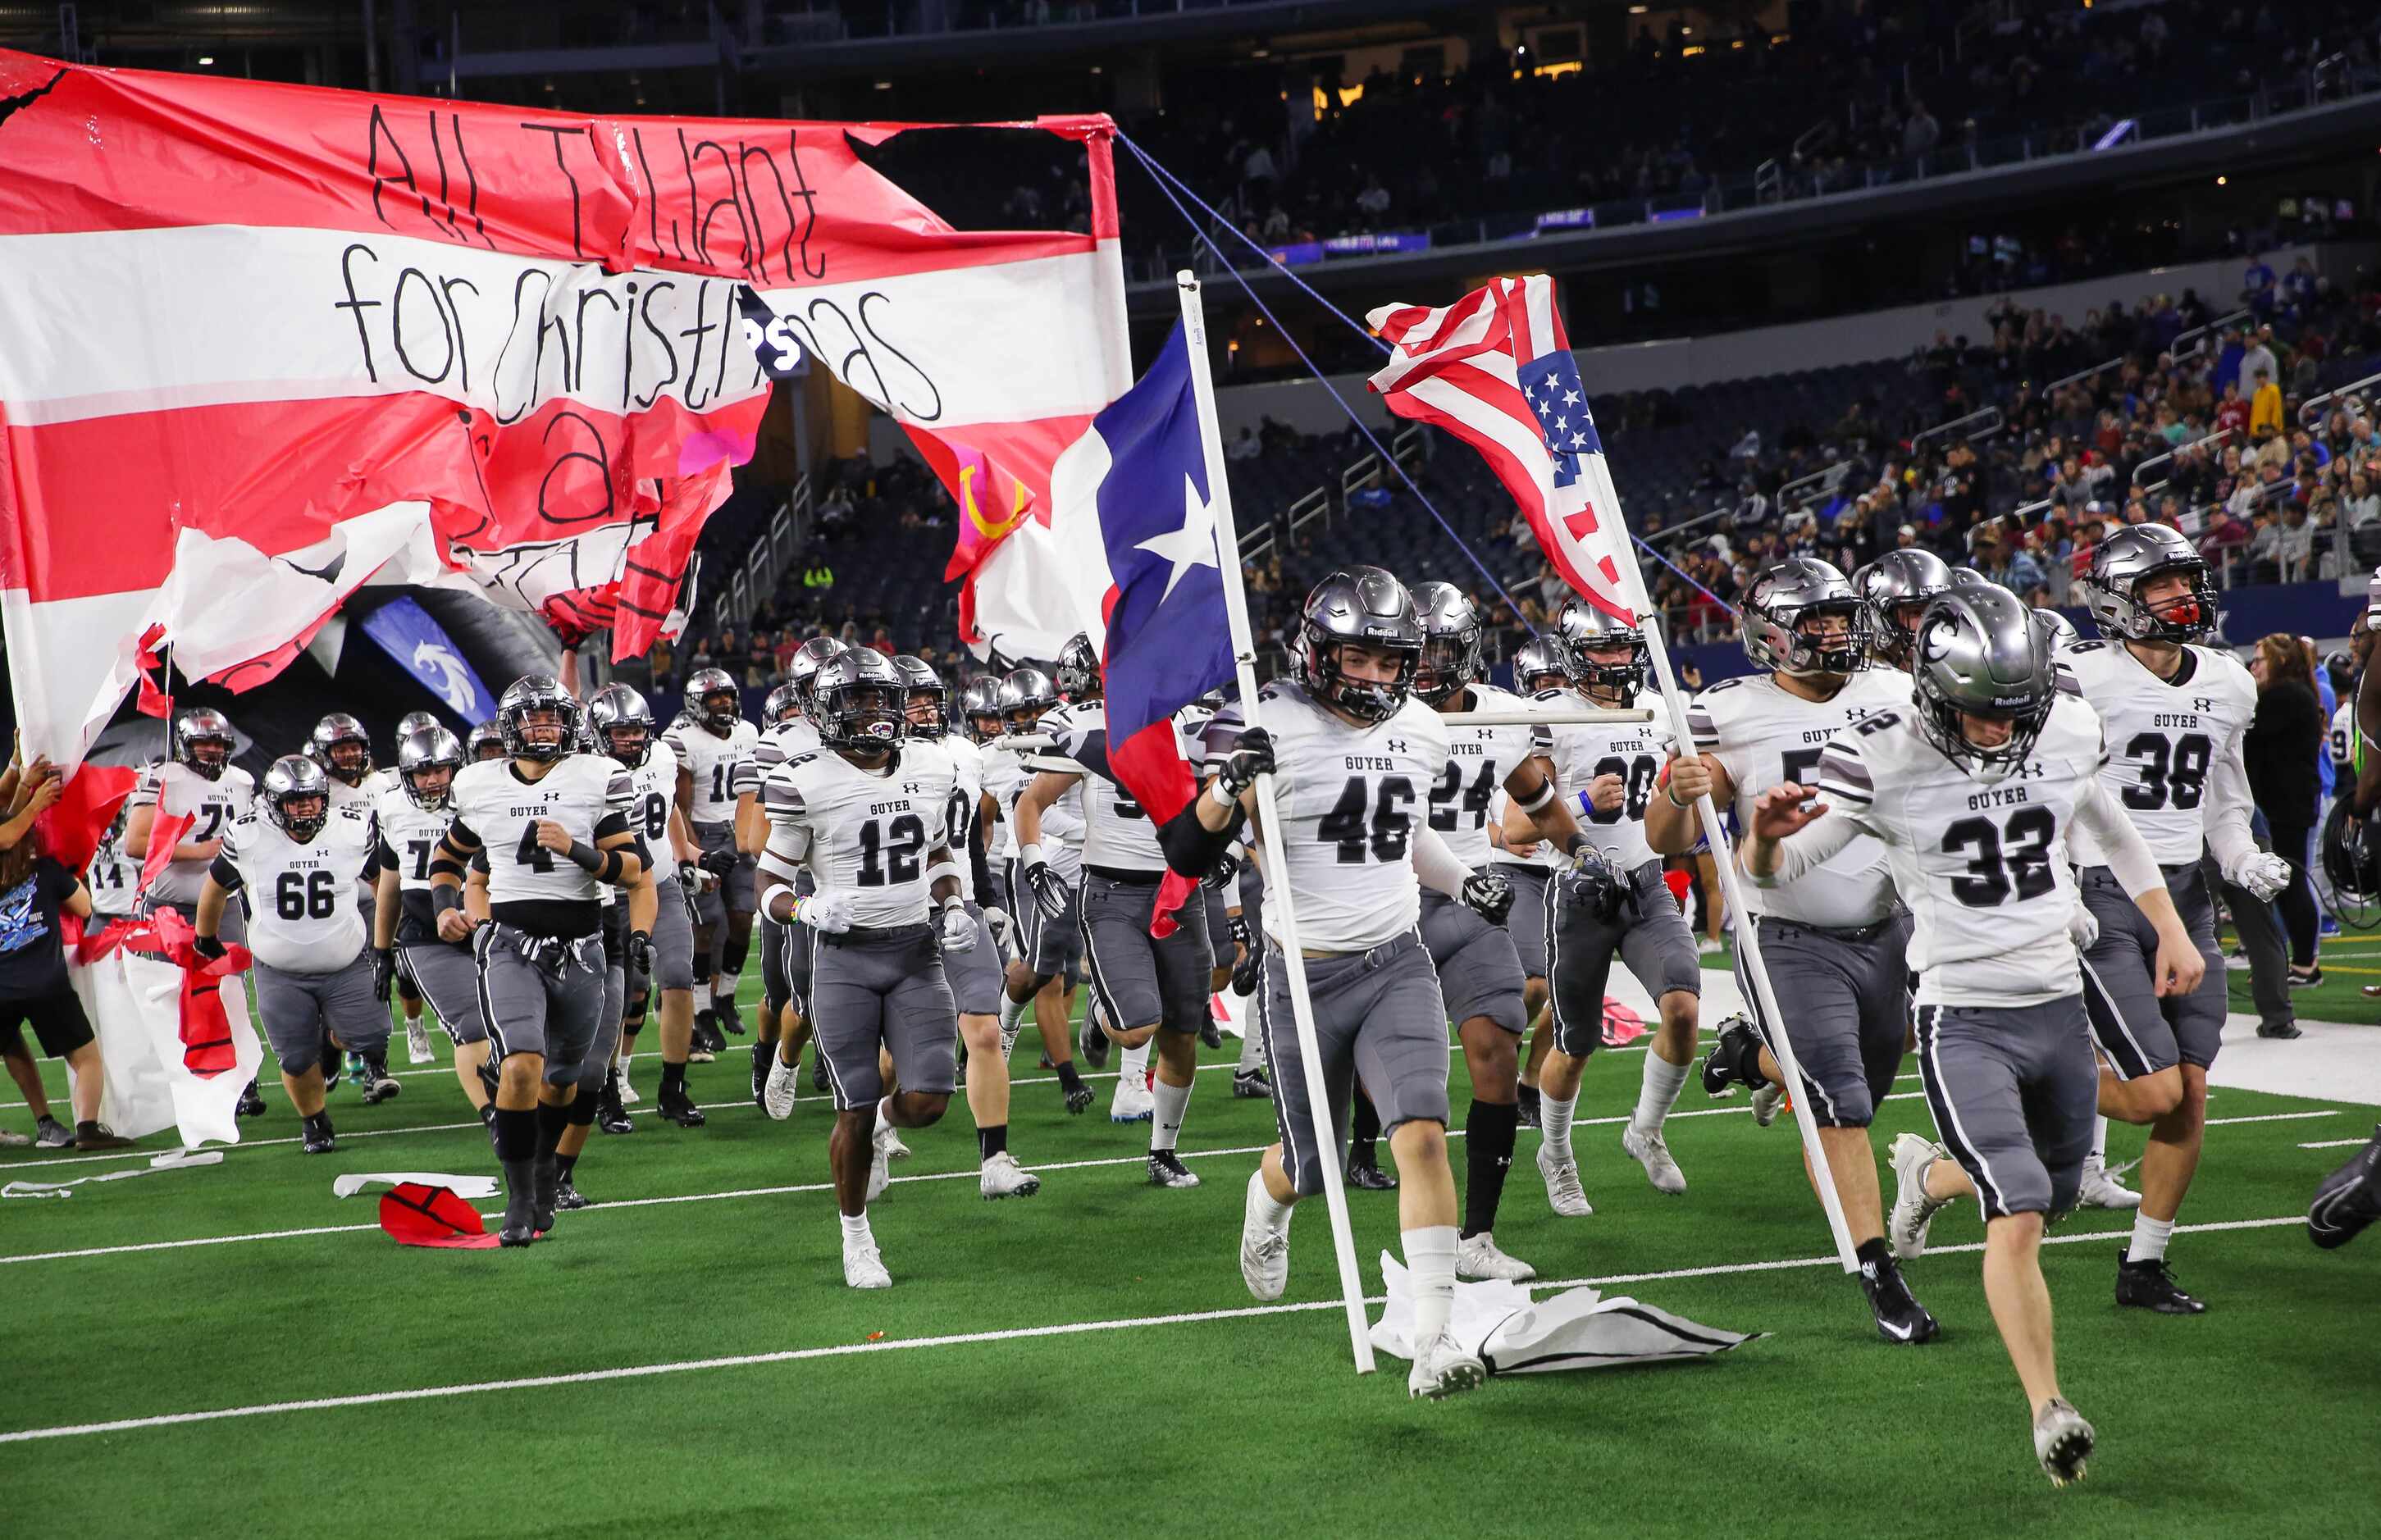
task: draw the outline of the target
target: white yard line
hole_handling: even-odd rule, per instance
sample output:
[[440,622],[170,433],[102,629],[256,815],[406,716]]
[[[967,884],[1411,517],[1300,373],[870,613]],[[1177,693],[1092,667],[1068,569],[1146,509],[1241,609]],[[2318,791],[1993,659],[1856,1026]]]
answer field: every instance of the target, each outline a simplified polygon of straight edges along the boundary
[[2347,1139],[2302,1143],[2297,1146],[2302,1149],[2326,1149],[2360,1146],[2370,1142],[2363,1137]]
[[2205,1119],[2205,1126],[2210,1127],[2326,1118],[2337,1115],[2338,1109],[2326,1108],[2318,1110],[2289,1112]]
[[[1239,1320],[1339,1309],[1342,1302],[1333,1299],[1137,1317],[1115,1318],[903,1339],[890,1339],[584,1371],[239,1406],[0,1432],[0,1444],[114,1434],[215,1421],[459,1397],[485,1393],[641,1378],[918,1349],[957,1347],[1170,1326]],[[1533,1291],[1839,1265],[1831,1255],[1725,1265],[1532,1283]],[[2177,1233],[2197,1233],[2297,1225],[2304,1218],[2295,1215],[2282,1217],[2177,1226]],[[2046,1243],[2078,1243],[2124,1239],[2129,1230],[2048,1235]],[[1934,1249],[1932,1254],[1982,1252],[1981,1242]]]

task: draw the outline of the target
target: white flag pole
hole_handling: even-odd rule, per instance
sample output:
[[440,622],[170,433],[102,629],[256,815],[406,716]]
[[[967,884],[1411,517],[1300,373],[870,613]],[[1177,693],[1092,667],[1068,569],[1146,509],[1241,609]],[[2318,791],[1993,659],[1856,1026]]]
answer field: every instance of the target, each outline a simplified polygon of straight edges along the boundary
[[[1325,1106],[1319,1047],[1285,854],[1278,849],[1281,837],[1272,775],[1257,777],[1258,830],[1267,874],[1267,914],[1279,928],[1296,1038],[1310,1089],[1309,1105],[1357,1373],[1369,1375],[1375,1367],[1359,1269],[1342,1182],[1338,1142],[1330,1124],[1337,1109]],[[1243,718],[1250,728],[1260,727],[1252,633],[1248,614],[1221,435],[1217,426],[1200,284],[1191,271],[1180,270],[1176,275],[1215,529],[1217,554]]]
[[[1582,458],[1592,500],[1615,526],[1613,559],[1621,578],[1623,596],[1638,617],[1678,746],[1681,753],[1692,751],[1684,699],[1677,684],[1659,615],[1651,604],[1634,552],[1625,547],[1626,533],[1617,492],[1601,456]],[[1737,918],[1736,945],[1742,954],[1761,1020],[1774,1025],[1784,1021],[1761,957],[1752,914],[1745,905],[1729,843],[1712,797],[1698,798],[1697,810],[1729,912]],[[1792,1049],[1782,1026],[1764,1035],[1786,1082],[1815,1187],[1846,1273],[1857,1270],[1854,1248]]]

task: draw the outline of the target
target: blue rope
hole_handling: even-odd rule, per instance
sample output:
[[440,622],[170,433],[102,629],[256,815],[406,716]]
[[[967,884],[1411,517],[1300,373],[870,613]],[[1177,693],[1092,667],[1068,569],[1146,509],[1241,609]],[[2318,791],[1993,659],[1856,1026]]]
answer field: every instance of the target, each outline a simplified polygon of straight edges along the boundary
[[[1226,260],[1224,264],[1250,299],[1294,351],[1301,362],[1333,397],[1382,461],[1394,471],[1480,574],[1499,593],[1519,624],[1529,626],[1517,601],[1439,511],[1387,448],[1380,441],[1255,292],[1245,278]],[[1223,255],[1162,179],[1158,186],[1198,238],[1222,261]],[[1157,168],[1138,145],[1119,133],[1118,138],[1154,176]]]

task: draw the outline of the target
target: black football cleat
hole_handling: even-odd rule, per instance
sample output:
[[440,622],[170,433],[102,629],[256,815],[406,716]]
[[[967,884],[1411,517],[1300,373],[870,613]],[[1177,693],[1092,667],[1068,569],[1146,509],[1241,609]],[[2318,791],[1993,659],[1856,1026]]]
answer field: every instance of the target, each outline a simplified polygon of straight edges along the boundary
[[503,1160],[501,1164],[507,1196],[506,1208],[499,1231],[499,1245],[508,1248],[529,1246],[538,1238],[539,1229],[535,1222],[536,1162],[526,1160]]
[[1078,1080],[1073,1085],[1062,1087],[1062,1094],[1067,1111],[1071,1115],[1080,1115],[1090,1107],[1094,1098],[1094,1093],[1089,1085]]
[[616,1066],[607,1069],[604,1082],[599,1093],[595,1121],[599,1130],[605,1134],[625,1134],[634,1131],[634,1122],[627,1111],[621,1094],[619,1071]]
[[775,1062],[775,1044],[756,1041],[750,1048],[751,1069],[750,1083],[751,1099],[756,1106],[765,1107],[764,1094],[766,1083],[772,1065]]
[[2336,1249],[2347,1243],[2381,1215],[2381,1126],[2376,1126],[2375,1137],[2347,1162],[2326,1178],[2318,1187],[2308,1214],[2309,1236],[2314,1244],[2324,1249]]
[[2205,1313],[2206,1305],[2183,1290],[2175,1281],[2163,1258],[2134,1264],[2121,1249],[2115,1295],[2118,1305],[2147,1309],[2165,1314],[2187,1315]]
[[252,1079],[243,1090],[236,1106],[236,1116],[241,1118],[259,1116],[264,1113],[266,1107],[256,1082]]
[[1896,1345],[1919,1345],[1935,1340],[1940,1333],[1939,1324],[1913,1295],[1895,1259],[1889,1253],[1879,1260],[1861,1263],[1859,1274],[1880,1338]]
[[556,1192],[555,1206],[557,1211],[574,1211],[590,1206],[590,1201],[578,1191],[571,1177],[560,1178]]
[[319,1113],[302,1120],[302,1153],[312,1155],[330,1153],[336,1149],[336,1135],[326,1113]]
[[549,1155],[538,1158],[533,1165],[532,1225],[540,1233],[552,1231],[559,1200],[560,1176],[559,1161],[556,1156]]
[[721,1029],[728,1035],[742,1036],[747,1035],[747,1027],[740,1014],[739,1004],[734,996],[714,995],[714,1018]]
[[1235,1099],[1273,1099],[1273,1093],[1268,1073],[1264,1066],[1260,1065],[1245,1070],[1235,1069],[1232,1083],[1232,1094]]
[[1707,1095],[1716,1098],[1728,1095],[1737,1084],[1756,1088],[1766,1082],[1757,1068],[1761,1043],[1749,1019],[1740,1015],[1722,1022],[1717,1037],[1701,1069],[1701,1082]]
[[1201,1043],[1208,1049],[1216,1050],[1223,1046],[1223,1034],[1211,1008],[1210,1012],[1202,1022],[1199,1033]]
[[383,1059],[367,1057],[365,1061],[366,1076],[362,1092],[362,1100],[365,1106],[372,1106],[397,1097],[402,1091],[401,1082],[390,1075]]
[[830,1081],[823,1049],[814,1045],[812,1051],[812,1064],[811,1077],[814,1091],[824,1094],[830,1091]]
[[1345,1178],[1349,1186],[1367,1191],[1393,1191],[1398,1185],[1396,1179],[1380,1170],[1375,1155],[1360,1155],[1351,1152],[1345,1168]]
[[666,1120],[682,1128],[702,1127],[706,1121],[705,1114],[691,1100],[690,1096],[682,1086],[678,1088],[664,1088],[657,1099],[658,1114]]
[[1542,1108],[1541,1096],[1537,1086],[1520,1085],[1518,1089],[1517,1127],[1537,1129],[1542,1128]]

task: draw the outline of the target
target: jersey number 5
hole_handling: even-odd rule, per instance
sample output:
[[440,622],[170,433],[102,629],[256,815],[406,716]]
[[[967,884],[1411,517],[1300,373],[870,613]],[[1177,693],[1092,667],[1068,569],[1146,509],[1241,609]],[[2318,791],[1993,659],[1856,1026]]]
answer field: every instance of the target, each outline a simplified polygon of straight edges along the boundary
[[334,874],[324,869],[307,873],[286,871],[280,874],[275,885],[275,900],[276,913],[282,920],[292,923],[307,919],[329,919],[336,911],[338,886]]
[[1971,908],[1991,908],[2008,901],[2013,893],[2020,900],[2040,898],[2055,886],[2048,850],[2057,830],[2054,814],[2045,807],[2020,809],[1999,828],[1987,817],[1971,817],[1955,822],[1945,831],[1942,849],[1948,854],[1971,853],[1965,874],[1953,875],[1950,885],[1955,898]]
[[881,886],[892,883],[915,882],[921,874],[920,854],[926,837],[922,822],[916,814],[900,814],[884,824],[873,819],[861,825],[860,839],[862,860],[858,883],[863,886]]
[[1407,850],[1412,816],[1406,810],[1416,799],[1411,780],[1404,776],[1387,776],[1378,783],[1376,805],[1373,801],[1374,790],[1363,776],[1349,776],[1335,806],[1319,820],[1317,832],[1323,843],[1336,845],[1338,863],[1354,864],[1364,862],[1368,843],[1374,861],[1385,863],[1403,859]]

